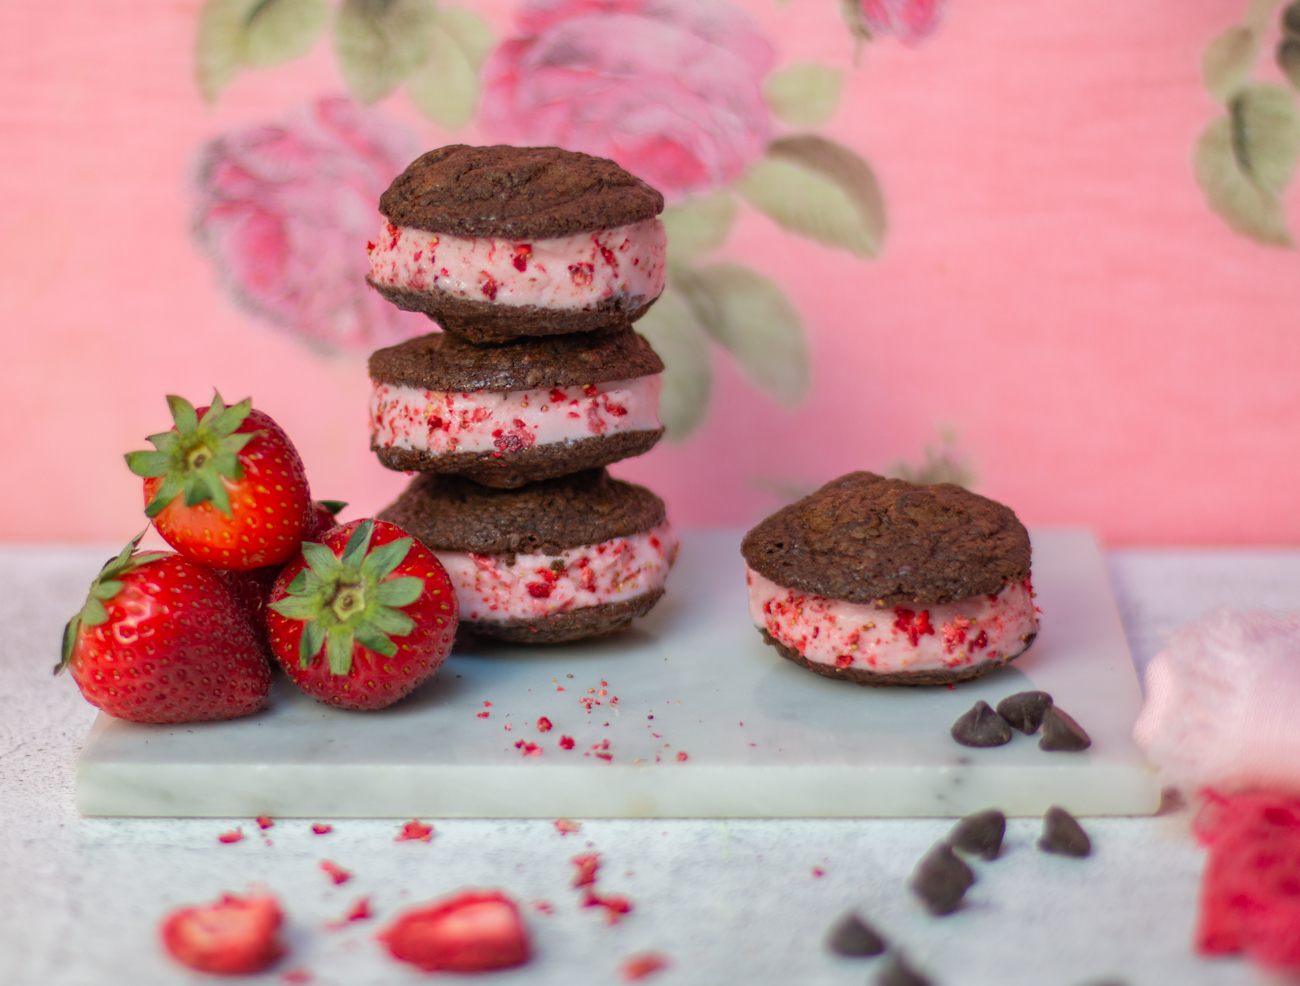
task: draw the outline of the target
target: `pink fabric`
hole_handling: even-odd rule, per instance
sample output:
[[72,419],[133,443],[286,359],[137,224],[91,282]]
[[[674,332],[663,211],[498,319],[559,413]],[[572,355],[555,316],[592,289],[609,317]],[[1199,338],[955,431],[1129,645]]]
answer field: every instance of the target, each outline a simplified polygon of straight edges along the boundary
[[877,35],[890,34],[898,36],[904,43],[915,44],[927,37],[937,26],[942,16],[946,0],[859,0],[862,16],[870,30]]
[[759,86],[775,60],[772,48],[746,13],[722,0],[531,0],[518,13],[519,35],[500,46],[485,65],[482,111],[485,130],[506,142],[555,145],[613,159],[672,198],[705,191],[733,180],[763,152],[770,122]]
[[1153,659],[1146,672],[1146,702],[1134,728],[1134,738],[1160,772],[1161,782],[1192,792],[1207,786],[1227,793],[1263,787],[1300,795],[1300,640],[1300,615],[1276,616],[1261,612],[1235,613],[1218,610],[1199,623],[1172,633],[1166,648]]
[[425,317],[403,312],[386,302],[365,284],[367,239],[379,225],[377,198],[420,149],[415,136],[391,119],[341,98],[325,98],[292,111],[280,125],[243,128],[208,143],[201,153],[198,181],[200,199],[195,235],[216,263],[226,288],[246,307],[321,346],[368,350],[430,330]]

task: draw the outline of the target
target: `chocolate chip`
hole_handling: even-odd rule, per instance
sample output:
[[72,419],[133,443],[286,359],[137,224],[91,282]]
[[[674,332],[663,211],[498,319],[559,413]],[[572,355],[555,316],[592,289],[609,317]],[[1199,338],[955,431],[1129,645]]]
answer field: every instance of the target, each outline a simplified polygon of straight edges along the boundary
[[1011,729],[1007,722],[984,701],[980,700],[967,712],[957,719],[950,730],[951,736],[960,744],[971,747],[986,747],[999,746],[1009,742],[1012,737]]
[[937,916],[951,913],[959,907],[965,892],[975,881],[974,874],[968,865],[954,854],[950,845],[941,842],[935,845],[918,864],[909,881],[909,887],[925,904],[930,913]]
[[1090,855],[1091,845],[1089,837],[1072,815],[1059,806],[1051,806],[1045,814],[1042,835],[1038,841],[1038,846],[1043,852],[1080,857]]
[[910,966],[901,954],[893,953],[877,973],[875,980],[876,986],[932,986],[931,981],[923,976]]
[[960,820],[950,833],[947,840],[952,847],[968,854],[980,856],[986,860],[993,860],[998,856],[1006,828],[1006,816],[998,809],[989,809],[966,817]]
[[1026,691],[1011,695],[999,702],[996,708],[997,713],[1005,719],[1011,727],[1028,735],[1037,731],[1042,722],[1044,714],[1053,704],[1051,694],[1041,691]]
[[1091,744],[1090,736],[1072,717],[1053,705],[1045,712],[1042,722],[1043,734],[1038,744],[1040,749],[1047,751],[1062,751],[1075,752],[1088,748]]
[[849,912],[831,930],[828,940],[829,947],[840,955],[855,957],[877,955],[885,951],[886,944],[882,937],[855,913]]

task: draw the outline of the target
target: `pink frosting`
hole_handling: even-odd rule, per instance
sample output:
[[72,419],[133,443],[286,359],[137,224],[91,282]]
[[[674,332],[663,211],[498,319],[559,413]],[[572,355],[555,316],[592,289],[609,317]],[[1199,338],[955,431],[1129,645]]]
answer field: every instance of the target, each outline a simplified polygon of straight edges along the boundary
[[461,621],[501,622],[512,619],[534,619],[579,608],[621,601],[661,588],[678,550],[678,537],[669,523],[665,522],[649,531],[564,551],[559,556],[535,554],[509,556],[448,551],[435,551],[455,587]]
[[433,391],[375,382],[371,400],[371,434],[374,445],[435,452],[468,451],[514,452],[534,445],[572,441],[599,435],[659,428],[658,401],[663,377],[654,375],[593,385],[505,392],[479,390],[467,393]]
[[1277,616],[1261,612],[1234,613],[1222,609],[1194,625],[1171,633],[1166,647],[1150,662],[1146,674],[1146,701],[1134,728],[1134,738],[1160,772],[1162,783],[1194,792],[1205,786],[1228,792],[1256,787],[1278,789],[1300,794],[1300,662],[1300,615]]
[[417,292],[439,291],[462,298],[514,306],[531,305],[553,309],[587,309],[616,298],[624,309],[635,309],[657,298],[664,288],[666,273],[666,234],[662,221],[653,218],[631,225],[561,237],[521,241],[482,237],[464,237],[384,223],[376,240],[368,244],[371,278],[377,283]]
[[975,597],[935,606],[882,608],[800,593],[772,582],[746,566],[751,616],[757,627],[766,629],[773,638],[799,652],[810,662],[881,673],[943,669],[958,669],[1022,651],[1028,636],[1037,632],[1038,624],[1030,579],[1008,584],[996,595]]

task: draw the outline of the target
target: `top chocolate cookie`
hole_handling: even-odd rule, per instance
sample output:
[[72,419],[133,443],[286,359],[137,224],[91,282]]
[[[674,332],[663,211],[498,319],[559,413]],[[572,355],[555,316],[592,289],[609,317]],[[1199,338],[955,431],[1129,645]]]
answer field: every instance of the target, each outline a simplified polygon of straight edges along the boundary
[[1005,584],[1026,578],[1030,568],[1030,545],[1027,532],[1010,508],[953,484],[919,485],[866,472],[853,472],[830,482],[809,496],[776,512],[746,534],[741,551],[750,568],[776,584],[831,599],[888,606],[909,602],[931,605],[1000,592]]
[[483,147],[451,145],[425,153],[396,178],[380,199],[380,212],[394,225],[465,236],[483,236],[525,240],[563,236],[631,224],[657,216],[665,205],[661,194],[611,161],[554,147],[522,148],[503,145]]

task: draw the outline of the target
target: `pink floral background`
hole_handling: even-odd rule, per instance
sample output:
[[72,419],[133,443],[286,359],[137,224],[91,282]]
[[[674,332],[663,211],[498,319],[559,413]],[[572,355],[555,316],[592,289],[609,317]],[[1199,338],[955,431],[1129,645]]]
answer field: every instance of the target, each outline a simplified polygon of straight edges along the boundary
[[[250,396],[295,437],[318,495],[348,500],[363,514],[384,505],[406,480],[379,467],[367,449],[365,351],[425,326],[357,287],[347,239],[374,225],[377,193],[415,151],[447,142],[554,141],[616,158],[659,184],[677,205],[744,186],[771,140],[812,131],[870,162],[885,196],[889,234],[875,260],[796,235],[739,195],[727,237],[703,251],[700,263],[741,265],[779,288],[801,322],[810,382],[802,401],[780,403],[716,337],[694,353],[713,376],[708,414],[692,435],[615,470],[661,492],[681,525],[750,524],[795,492],[848,470],[919,461],[950,427],[981,491],[1010,503],[1029,524],[1086,524],[1111,543],[1294,543],[1300,539],[1300,345],[1295,298],[1300,258],[1238,236],[1207,207],[1189,164],[1193,142],[1218,111],[1200,81],[1201,50],[1243,12],[1241,1],[1065,0],[1050,4],[862,0],[856,38],[833,0],[550,0],[483,0],[472,7],[491,27],[478,108],[463,128],[431,122],[402,87],[365,109],[348,100],[335,56],[324,36],[301,59],[240,73],[211,105],[193,83],[198,0],[57,0],[0,6],[0,74],[13,98],[0,105],[6,153],[0,160],[0,308],[8,351],[0,391],[10,425],[0,439],[13,481],[1,488],[0,539],[123,542],[140,527],[140,489],[120,457],[167,423],[163,394]],[[795,127],[768,111],[772,74],[808,64],[842,73],[838,102],[824,123]],[[1282,202],[1294,228],[1300,205],[1292,194]]]

